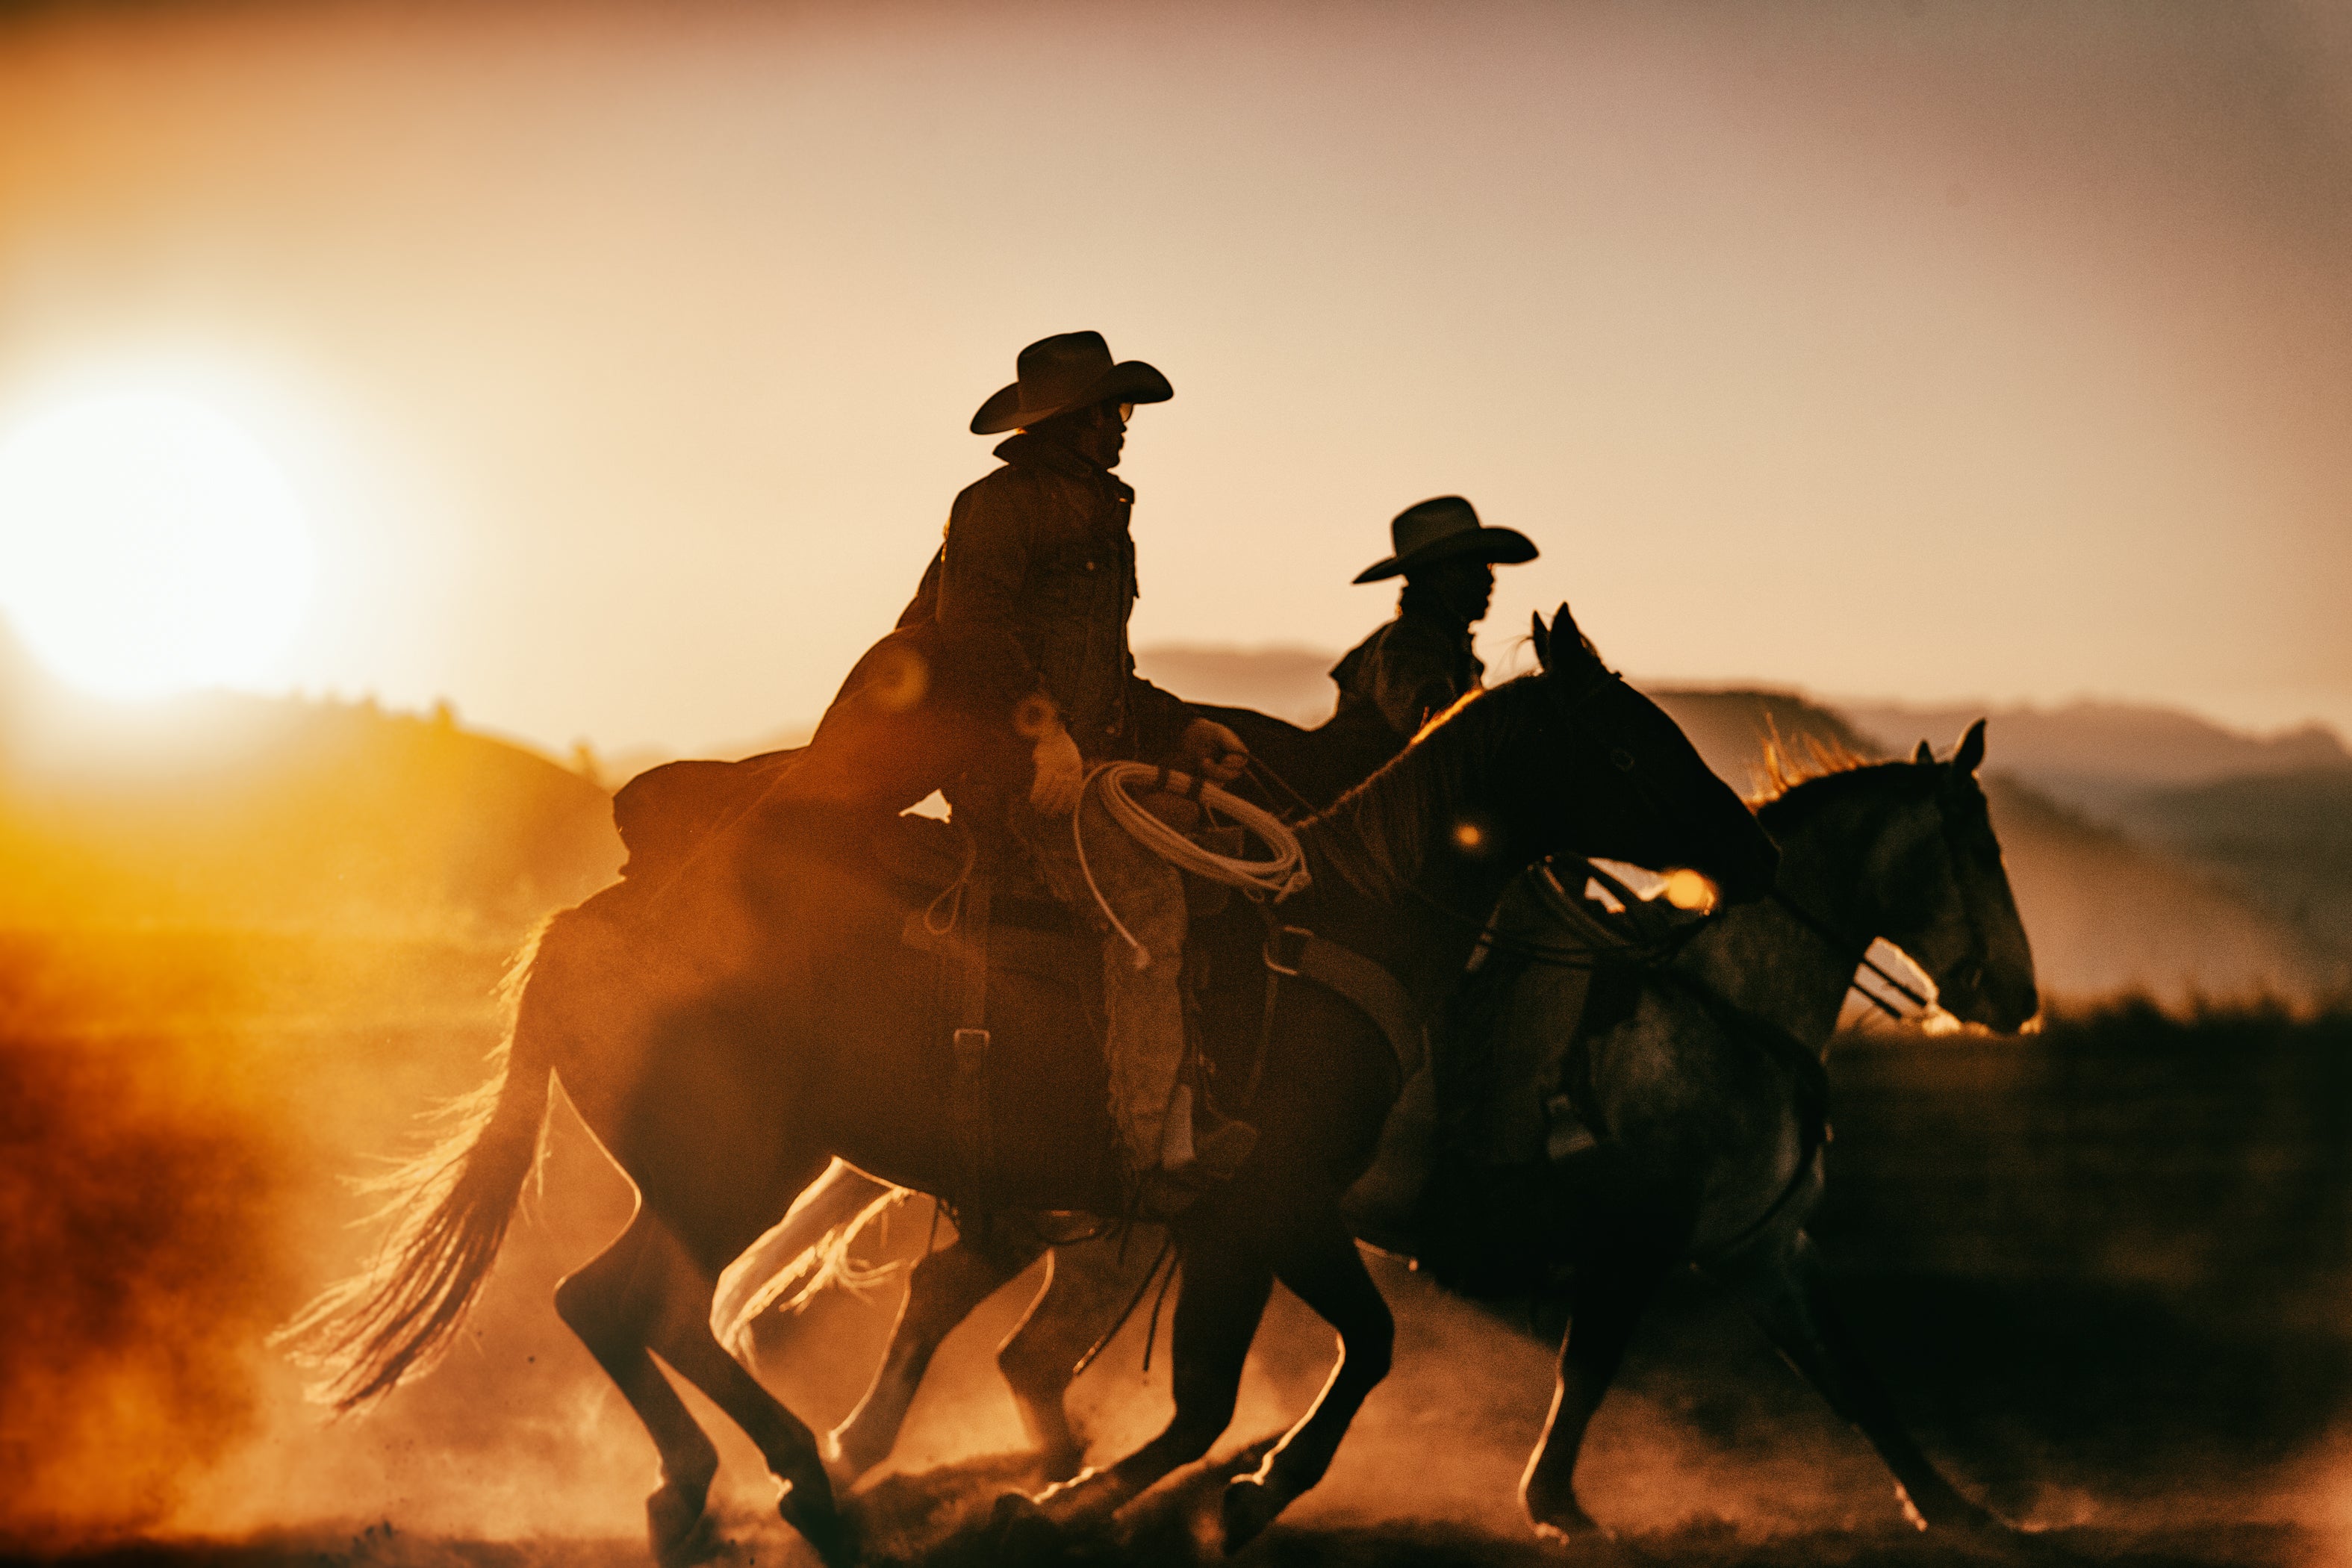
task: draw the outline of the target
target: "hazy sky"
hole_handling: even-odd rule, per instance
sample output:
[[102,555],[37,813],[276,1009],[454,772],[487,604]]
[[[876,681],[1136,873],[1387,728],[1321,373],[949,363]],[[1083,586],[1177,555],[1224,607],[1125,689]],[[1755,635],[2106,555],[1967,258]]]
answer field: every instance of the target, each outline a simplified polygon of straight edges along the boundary
[[1543,560],[1502,574],[1489,658],[1536,608],[1568,597],[1609,657],[1638,678],[1750,680],[1918,699],[2113,696],[2179,701],[2252,724],[2352,715],[2352,51],[2332,9],[2196,4],[1773,4],[1694,6],[401,5],[56,7],[0,26],[0,426],[86,386],[163,377],[205,387],[281,457],[311,508],[324,568],[318,608],[284,680],[415,706],[446,694],[467,720],[553,745],[715,747],[810,719],[909,594],[956,491],[992,463],[965,423],[1033,337],[1089,326],[1171,376],[1177,400],[1139,414],[1123,471],[1139,489],[1138,640],[1348,647],[1389,612],[1388,591],[1349,586],[1402,505],[1451,489],[1539,542]]

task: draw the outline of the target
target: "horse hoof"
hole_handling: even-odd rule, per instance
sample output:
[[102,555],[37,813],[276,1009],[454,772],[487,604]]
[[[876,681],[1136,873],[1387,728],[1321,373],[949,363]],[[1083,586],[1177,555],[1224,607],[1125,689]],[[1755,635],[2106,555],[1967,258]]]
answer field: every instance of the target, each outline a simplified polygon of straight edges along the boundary
[[1613,1535],[1591,1517],[1572,1497],[1545,1507],[1539,1514],[1531,1507],[1529,1510],[1529,1524],[1538,1538],[1556,1544],[1574,1544],[1613,1539]]
[[820,1440],[820,1454],[829,1475],[843,1482],[853,1482],[880,1464],[888,1457],[887,1449],[878,1453],[870,1451],[873,1445],[860,1440],[858,1433],[845,1426],[827,1434]]
[[1221,1510],[1224,1549],[1227,1553],[1237,1552],[1262,1532],[1283,1510],[1288,1500],[1279,1497],[1271,1485],[1252,1477],[1241,1477],[1228,1483],[1222,1499]]
[[1013,1492],[1001,1495],[992,1510],[989,1530],[990,1559],[1003,1563],[1027,1563],[1047,1562],[1058,1555],[1064,1533],[1035,1500],[1024,1493]]
[[1041,1452],[1038,1460],[1040,1472],[1049,1483],[1059,1484],[1075,1479],[1085,1470],[1083,1447],[1073,1445],[1048,1447]]
[[782,1482],[776,1507],[782,1521],[800,1533],[829,1568],[845,1568],[857,1561],[858,1552],[852,1530],[826,1489]]
[[657,1568],[690,1568],[717,1555],[721,1548],[713,1522],[706,1510],[704,1488],[679,1488],[667,1483],[646,1498],[649,1545]]
[[1108,1521],[1124,1498],[1108,1479],[1093,1468],[1086,1468],[1044,1489],[1027,1501],[1043,1519],[1064,1530],[1086,1529]]

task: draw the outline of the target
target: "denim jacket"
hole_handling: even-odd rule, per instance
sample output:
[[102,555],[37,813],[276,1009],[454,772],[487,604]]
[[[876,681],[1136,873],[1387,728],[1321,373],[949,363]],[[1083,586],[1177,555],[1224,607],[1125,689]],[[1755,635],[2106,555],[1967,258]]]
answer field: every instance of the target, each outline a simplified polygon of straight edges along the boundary
[[1367,723],[1375,719],[1394,736],[1397,746],[1411,739],[1428,719],[1483,683],[1484,664],[1473,653],[1470,626],[1441,609],[1409,584],[1401,595],[1399,613],[1351,651],[1329,672],[1339,689],[1335,722]]
[[1073,451],[1033,434],[1017,434],[994,448],[1005,464],[961,492],[952,506],[945,537],[898,624],[903,627],[936,622],[944,646],[992,700],[1009,705],[1037,693],[1052,702],[1087,759],[1158,758],[1173,748],[1192,714],[1178,699],[1135,675],[1126,632],[1138,589],[1129,519],[1135,492],[1122,481]]

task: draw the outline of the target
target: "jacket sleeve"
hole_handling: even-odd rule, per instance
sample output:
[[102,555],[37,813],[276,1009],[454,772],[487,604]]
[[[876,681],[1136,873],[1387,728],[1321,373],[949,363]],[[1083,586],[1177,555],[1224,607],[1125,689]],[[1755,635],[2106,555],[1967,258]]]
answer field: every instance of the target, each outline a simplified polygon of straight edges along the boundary
[[1017,470],[1008,468],[991,474],[959,495],[953,507],[940,562],[936,617],[949,657],[969,673],[982,700],[1008,706],[1042,689],[1039,673],[1014,632],[1020,595],[1028,574],[1034,542],[1030,513],[1017,489],[1026,482]]
[[1454,652],[1408,619],[1398,622],[1382,639],[1376,654],[1370,695],[1391,728],[1407,738],[1416,733],[1430,716],[1445,709],[1464,694]]
[[1133,754],[1141,759],[1157,760],[1173,753],[1185,730],[1196,715],[1193,709],[1174,695],[1135,674],[1131,655],[1128,662],[1128,712],[1135,731]]

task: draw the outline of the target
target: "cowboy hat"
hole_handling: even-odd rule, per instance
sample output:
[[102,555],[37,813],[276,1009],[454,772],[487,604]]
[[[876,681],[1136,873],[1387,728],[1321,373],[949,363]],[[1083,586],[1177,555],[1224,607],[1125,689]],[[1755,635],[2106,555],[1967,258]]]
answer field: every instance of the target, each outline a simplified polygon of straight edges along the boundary
[[1392,554],[1363,571],[1352,580],[1359,584],[1395,577],[1443,560],[1471,554],[1489,563],[1517,563],[1535,559],[1538,552],[1531,541],[1514,530],[1482,526],[1471,504],[1461,497],[1448,495],[1424,500],[1398,514],[1391,523]]
[[1051,416],[1098,402],[1156,403],[1172,398],[1172,387],[1160,371],[1142,362],[1114,363],[1103,335],[1090,331],[1055,335],[1030,344],[1017,355],[1017,380],[992,395],[974,416],[970,427],[974,434],[994,434],[1032,426]]

